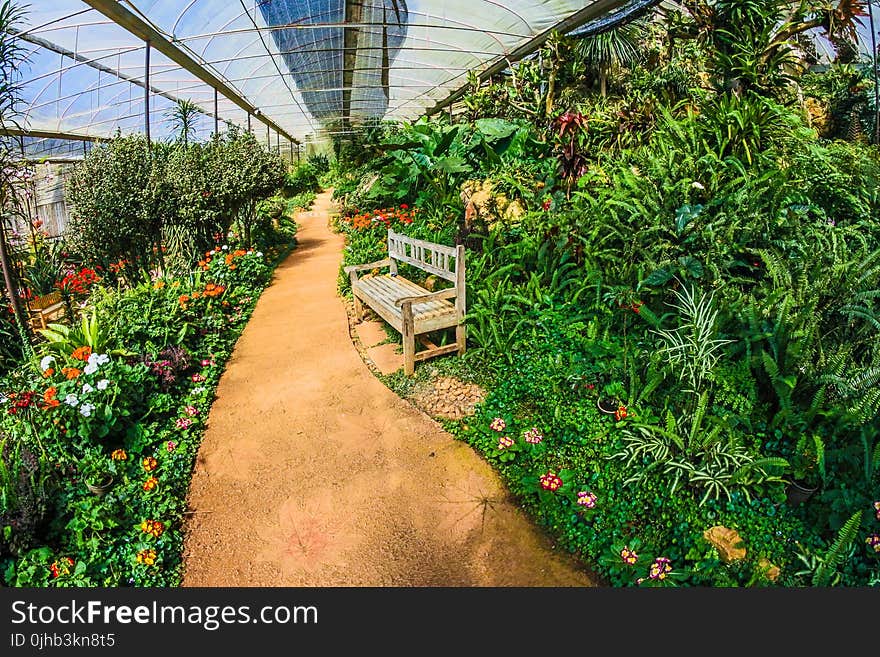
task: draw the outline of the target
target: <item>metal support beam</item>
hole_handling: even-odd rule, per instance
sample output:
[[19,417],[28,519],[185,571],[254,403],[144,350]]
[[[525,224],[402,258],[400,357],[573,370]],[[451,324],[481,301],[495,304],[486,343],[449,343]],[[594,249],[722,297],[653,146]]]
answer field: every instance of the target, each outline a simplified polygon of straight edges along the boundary
[[251,118],[252,116],[250,112],[248,112],[247,117],[247,128],[248,132],[252,132],[252,127]]
[[[254,113],[257,108],[244,98],[239,93],[170,41],[153,27],[138,16],[127,9],[118,0],[84,0],[85,3],[142,40],[151,42],[153,48],[220,93],[225,97],[247,112]],[[261,119],[270,127],[282,133],[285,137],[298,142],[295,137],[290,135],[268,117],[262,116]]]
[[73,133],[39,130],[21,129],[10,127],[0,129],[0,135],[4,135],[51,139],[79,140],[92,142],[101,141],[103,138]]
[[267,148],[271,148],[271,137],[270,126],[267,124],[266,128],[267,132]]
[[276,150],[279,155],[281,151],[280,146],[280,138],[281,138],[280,134],[276,132]]
[[[145,88],[145,81],[100,63],[97,59],[92,59],[64,48],[50,41],[28,34],[20,33],[14,30],[10,30],[11,34],[25,41],[62,55],[78,63],[99,71],[99,83],[101,73],[105,73],[118,79],[123,80],[141,88]],[[147,86],[153,95],[163,97],[174,103],[178,103],[179,97],[153,86]],[[197,106],[197,110],[203,114],[210,115],[207,110]]]
[[216,88],[214,88],[214,124],[215,128],[214,130],[215,138],[219,138],[219,109],[218,92]]
[[148,146],[151,142],[150,125],[150,57],[151,49],[150,40],[145,41],[145,60],[144,85],[144,115],[145,135]]
[[[630,0],[597,0],[541,33],[509,53],[498,56],[479,76],[480,82],[485,82],[488,78],[501,72],[516,62],[538,50],[549,38],[555,32],[563,34],[579,27],[592,20],[617,9],[628,3]],[[469,84],[465,83],[454,91],[445,99],[438,102],[424,113],[429,117],[455,102],[467,92]]]

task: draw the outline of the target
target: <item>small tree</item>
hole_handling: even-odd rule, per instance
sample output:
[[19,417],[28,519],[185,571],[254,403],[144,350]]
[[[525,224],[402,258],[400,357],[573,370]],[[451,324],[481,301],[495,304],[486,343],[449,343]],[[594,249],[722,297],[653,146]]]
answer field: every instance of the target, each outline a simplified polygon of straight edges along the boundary
[[161,227],[172,206],[167,190],[164,172],[168,149],[154,143],[150,149],[144,136],[117,137],[94,150],[74,168],[67,184],[67,199],[72,204],[71,219],[66,235],[71,248],[87,263],[106,268],[116,262],[129,276],[136,277],[138,270],[147,272],[161,262]]
[[198,121],[201,110],[195,103],[187,99],[178,99],[175,105],[166,112],[166,117],[169,121],[173,131],[176,133],[177,139],[185,148],[195,137]]

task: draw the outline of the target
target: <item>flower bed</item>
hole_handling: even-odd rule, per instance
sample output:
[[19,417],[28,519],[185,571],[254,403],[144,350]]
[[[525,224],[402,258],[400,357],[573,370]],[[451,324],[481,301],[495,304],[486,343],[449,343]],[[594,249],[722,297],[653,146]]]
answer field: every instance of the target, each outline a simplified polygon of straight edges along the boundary
[[225,245],[207,252],[199,267],[189,277],[152,279],[125,291],[96,287],[80,327],[54,327],[35,362],[21,366],[0,383],[0,435],[4,467],[0,482],[6,503],[0,515],[0,576],[5,586],[166,586],[179,584],[186,499],[193,465],[218,381],[228,358],[274,268],[292,246],[280,244],[267,253]]

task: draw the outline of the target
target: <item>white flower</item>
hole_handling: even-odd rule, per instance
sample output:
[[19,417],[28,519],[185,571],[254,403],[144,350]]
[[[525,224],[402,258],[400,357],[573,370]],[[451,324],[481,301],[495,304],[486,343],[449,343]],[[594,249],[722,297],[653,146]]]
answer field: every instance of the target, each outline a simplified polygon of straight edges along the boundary
[[92,363],[88,363],[84,368],[83,372],[85,373],[83,374],[89,375],[93,374],[97,372],[98,368],[97,364]]
[[65,403],[72,407],[76,407],[79,402],[78,397],[73,393],[67,395],[65,399]]
[[191,396],[196,396],[201,394],[205,392],[205,388],[203,387],[195,387],[191,392]]
[[101,379],[103,380],[98,381],[96,385],[98,390],[102,391],[107,389],[107,388],[110,383],[110,381],[106,379]]
[[8,401],[8,397],[2,394],[0,394],[0,404],[4,404]]
[[263,253],[259,251],[256,254],[256,256],[261,258],[263,257]]
[[88,363],[100,366],[110,361],[109,357],[105,354],[98,354],[92,353],[88,359]]
[[705,189],[704,185],[697,181],[693,181],[691,187],[696,189],[703,190]]
[[228,246],[227,245],[223,245],[222,248],[223,251],[227,251],[228,250]]
[[82,394],[86,394],[90,393],[94,391],[94,388],[90,385],[88,383],[84,383],[82,389]]
[[44,372],[49,368],[51,364],[55,362],[55,357],[49,355],[42,358],[40,362],[40,369]]
[[91,404],[85,403],[80,408],[80,413],[85,417],[90,417],[95,407]]

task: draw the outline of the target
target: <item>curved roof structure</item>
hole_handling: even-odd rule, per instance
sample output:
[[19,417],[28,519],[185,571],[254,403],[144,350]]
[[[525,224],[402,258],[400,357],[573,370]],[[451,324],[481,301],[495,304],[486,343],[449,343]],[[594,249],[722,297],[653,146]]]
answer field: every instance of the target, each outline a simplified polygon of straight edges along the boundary
[[[203,138],[214,132],[221,122],[252,128],[272,145],[316,139],[329,132],[347,130],[369,119],[413,119],[441,108],[465,89],[470,70],[487,76],[534,52],[553,31],[589,34],[606,29],[659,2],[656,0],[32,0],[19,36],[27,46],[28,60],[21,70],[24,81],[24,102],[20,124],[29,135],[46,139],[102,139],[117,133],[148,132],[154,139],[166,137],[170,127],[165,115],[178,98],[194,101],[204,115],[197,125]],[[867,49],[870,31],[866,25],[861,35]]]
[[165,114],[178,98],[192,99],[205,114],[198,127],[205,136],[215,130],[215,121],[267,129],[267,140],[299,141],[375,119],[415,119],[466,85],[468,71],[483,72],[494,66],[505,66],[538,47],[553,29],[574,29],[619,13],[636,11],[646,3],[623,0],[548,0],[544,1],[500,0],[36,0],[29,8],[19,36],[26,42],[29,58],[22,70],[25,82],[22,127],[36,136],[101,138],[149,129],[151,136],[162,138],[168,131]]

